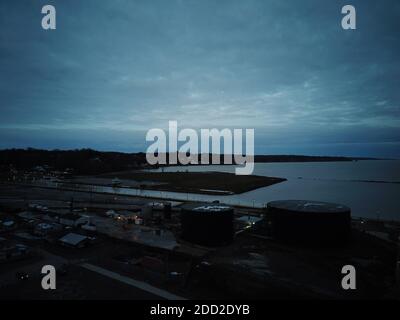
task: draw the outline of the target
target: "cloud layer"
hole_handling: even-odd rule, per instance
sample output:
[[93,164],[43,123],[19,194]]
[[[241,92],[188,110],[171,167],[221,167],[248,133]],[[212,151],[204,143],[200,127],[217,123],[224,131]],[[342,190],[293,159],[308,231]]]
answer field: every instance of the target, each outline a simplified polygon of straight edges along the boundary
[[400,156],[400,94],[398,88],[400,69],[400,2],[393,0],[385,1],[385,5],[373,0],[351,1],[357,10],[357,31],[344,31],[341,27],[341,11],[344,1],[210,0],[94,1],[51,1],[57,10],[57,31],[41,30],[41,8],[45,1],[1,1],[0,11],[0,147],[31,146],[52,148],[93,147],[112,150],[139,151],[145,148],[144,133],[152,127],[166,127],[169,120],[177,120],[181,127],[236,127],[256,129],[256,151],[260,153],[292,153]]

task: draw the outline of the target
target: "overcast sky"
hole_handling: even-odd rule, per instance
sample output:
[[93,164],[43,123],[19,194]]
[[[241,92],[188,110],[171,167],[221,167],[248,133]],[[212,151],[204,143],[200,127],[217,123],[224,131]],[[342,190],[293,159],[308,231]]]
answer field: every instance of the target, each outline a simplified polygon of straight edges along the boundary
[[[168,126],[168,120],[177,120],[180,128],[255,128],[256,153],[308,154],[400,157],[400,2],[396,0],[305,1],[259,0],[117,0],[71,0],[67,1],[45,0],[0,0],[0,147],[76,148],[87,147],[104,150],[146,151],[145,133],[149,128]],[[341,7],[349,2],[357,8],[357,31],[343,30],[341,26]],[[55,5],[57,12],[57,30],[47,32],[41,28],[41,7],[46,4]]]

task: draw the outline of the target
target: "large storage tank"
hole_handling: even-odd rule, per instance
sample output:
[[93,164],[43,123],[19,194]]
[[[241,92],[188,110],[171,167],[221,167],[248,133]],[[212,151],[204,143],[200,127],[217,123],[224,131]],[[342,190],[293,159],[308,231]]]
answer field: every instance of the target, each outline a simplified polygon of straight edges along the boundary
[[234,232],[233,217],[234,211],[232,207],[223,204],[205,203],[190,203],[182,206],[181,209],[181,224],[182,230],[181,237],[185,240],[196,244],[208,246],[218,246],[228,244],[233,241]]
[[297,242],[317,244],[321,243],[342,244],[348,240],[351,229],[351,209],[343,205],[316,201],[296,200],[286,200],[284,201],[275,201],[267,203],[268,212],[271,216],[272,220],[272,228],[274,237],[282,241],[291,242]]

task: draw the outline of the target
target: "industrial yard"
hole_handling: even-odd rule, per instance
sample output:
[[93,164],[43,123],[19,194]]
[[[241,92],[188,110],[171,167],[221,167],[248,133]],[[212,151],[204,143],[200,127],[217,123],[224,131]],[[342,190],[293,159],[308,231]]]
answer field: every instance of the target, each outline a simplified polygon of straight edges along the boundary
[[[330,217],[339,223],[327,226],[320,212],[325,204],[305,202],[295,204],[302,209],[295,211],[292,204],[273,204],[264,208],[253,208],[227,205],[216,201],[212,203],[197,203],[81,190],[63,189],[61,184],[56,187],[29,185],[25,182],[4,182],[0,185],[1,255],[0,299],[196,299],[241,298],[264,299],[314,298],[327,299],[395,298],[398,284],[397,246],[400,224],[351,219],[349,208],[334,209]],[[40,289],[40,267],[51,263],[59,270],[57,291],[50,292]],[[358,290],[353,293],[341,289],[341,267],[347,264],[356,265],[358,274]],[[339,238],[331,237],[329,243],[319,242],[318,227]],[[282,228],[292,228],[293,218],[300,224],[296,233],[280,232]],[[277,223],[276,209],[289,211]]]

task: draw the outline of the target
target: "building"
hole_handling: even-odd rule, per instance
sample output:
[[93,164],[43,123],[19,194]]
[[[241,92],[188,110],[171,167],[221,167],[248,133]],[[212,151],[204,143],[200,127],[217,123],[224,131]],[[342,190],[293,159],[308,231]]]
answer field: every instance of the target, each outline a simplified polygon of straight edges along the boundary
[[25,222],[29,222],[29,221],[37,219],[40,216],[38,215],[40,214],[29,211],[24,211],[17,214],[17,215],[21,220]]
[[81,225],[81,227],[83,230],[95,232],[97,229],[96,225],[93,221],[92,217],[88,216],[83,217],[87,219],[85,224]]
[[34,228],[34,229],[33,233],[38,236],[43,237],[47,237],[53,234],[62,230],[62,226],[59,224],[55,223],[51,223],[41,222],[43,223],[38,223]]
[[28,256],[29,252],[28,247],[22,244],[16,244],[9,241],[3,238],[0,238],[0,263],[5,262],[7,262],[19,259]]
[[10,219],[8,219],[4,221],[1,221],[1,225],[3,230],[7,230],[12,229],[16,227],[15,221]]
[[54,212],[51,212],[49,211],[40,216],[41,219],[45,221],[52,222],[58,222],[59,220],[59,214]]
[[74,233],[68,233],[68,234],[59,239],[59,241],[62,245],[75,248],[81,248],[85,246],[86,246],[89,241],[89,238],[86,236]]
[[68,213],[63,215],[59,217],[59,223],[65,226],[69,226],[74,227],[79,225],[85,223],[86,219],[82,217],[79,215],[72,213]]

